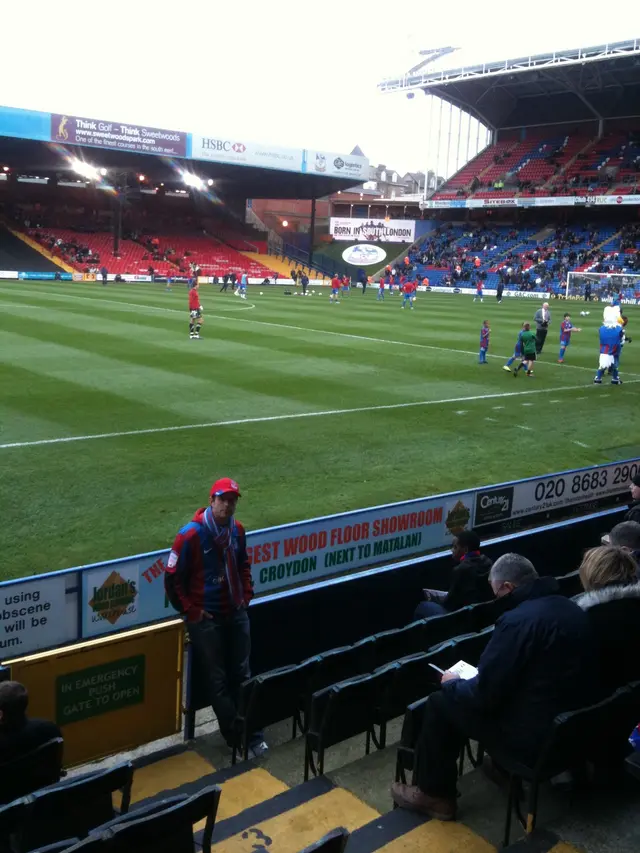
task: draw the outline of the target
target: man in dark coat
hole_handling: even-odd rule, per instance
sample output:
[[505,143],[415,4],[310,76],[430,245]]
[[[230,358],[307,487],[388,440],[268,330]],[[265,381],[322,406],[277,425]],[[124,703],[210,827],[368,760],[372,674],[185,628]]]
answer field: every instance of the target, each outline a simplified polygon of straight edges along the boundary
[[415,612],[415,619],[425,618],[450,612],[472,604],[488,601],[493,597],[489,583],[489,572],[493,562],[480,551],[481,542],[477,533],[472,530],[463,530],[454,538],[452,546],[452,555],[455,562],[448,591],[424,589],[424,593],[427,600],[419,604]]
[[443,820],[454,820],[456,815],[457,761],[461,747],[467,738],[480,741],[490,754],[492,746],[508,752],[521,761],[534,762],[557,714],[590,704],[596,694],[593,660],[594,646],[588,617],[574,602],[558,594],[558,583],[551,577],[540,578],[532,564],[519,554],[505,554],[497,560],[490,571],[490,582],[496,597],[505,599],[506,612],[497,620],[494,632],[478,664],[478,674],[469,680],[463,680],[453,673],[446,671],[442,677],[442,689],[431,694],[425,705],[423,725],[416,749],[413,786],[394,783],[391,792],[396,805]]

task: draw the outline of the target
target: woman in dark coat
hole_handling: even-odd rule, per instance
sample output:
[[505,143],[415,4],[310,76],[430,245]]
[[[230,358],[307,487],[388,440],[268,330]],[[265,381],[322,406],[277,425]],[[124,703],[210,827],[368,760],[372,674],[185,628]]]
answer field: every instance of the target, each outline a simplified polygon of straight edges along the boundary
[[588,615],[597,645],[599,674],[604,693],[608,695],[627,683],[640,679],[640,602],[640,585],[637,581],[637,565],[630,553],[624,548],[608,545],[591,549],[585,553],[579,572],[585,593],[576,598],[576,602]]

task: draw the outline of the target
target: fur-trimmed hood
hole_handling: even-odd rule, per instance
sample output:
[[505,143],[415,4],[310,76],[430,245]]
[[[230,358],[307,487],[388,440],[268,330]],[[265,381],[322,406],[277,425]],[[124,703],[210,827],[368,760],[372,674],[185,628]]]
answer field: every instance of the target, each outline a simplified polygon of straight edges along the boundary
[[635,583],[624,585],[612,585],[585,593],[575,598],[575,602],[585,611],[597,605],[608,603],[612,601],[626,599],[640,599],[640,583]]

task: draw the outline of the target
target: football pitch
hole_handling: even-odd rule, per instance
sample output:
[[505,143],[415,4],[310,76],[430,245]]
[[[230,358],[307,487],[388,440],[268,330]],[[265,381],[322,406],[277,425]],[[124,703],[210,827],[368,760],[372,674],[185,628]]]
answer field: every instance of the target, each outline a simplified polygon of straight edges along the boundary
[[[534,378],[502,371],[523,321],[532,319],[538,299],[473,302],[470,296],[419,294],[414,311],[402,310],[398,294],[377,303],[377,290],[355,291],[337,305],[329,305],[327,288],[312,287],[308,298],[250,287],[246,302],[209,284],[199,287],[205,320],[200,341],[188,339],[187,287],[156,284],[32,283],[1,281],[0,290],[0,579],[16,577],[167,547],[194,510],[206,502],[209,486],[219,475],[238,479],[243,495],[237,516],[251,529],[332,513],[624,458],[640,451],[640,340],[625,346],[621,366],[622,386],[593,386],[603,306],[591,304],[589,317],[579,317],[584,303],[551,301],[552,326]],[[565,365],[557,365],[559,326],[565,310],[582,329],[568,348]],[[486,318],[492,325],[489,365],[477,364],[480,328]],[[640,327],[640,309],[626,306],[631,339]]]

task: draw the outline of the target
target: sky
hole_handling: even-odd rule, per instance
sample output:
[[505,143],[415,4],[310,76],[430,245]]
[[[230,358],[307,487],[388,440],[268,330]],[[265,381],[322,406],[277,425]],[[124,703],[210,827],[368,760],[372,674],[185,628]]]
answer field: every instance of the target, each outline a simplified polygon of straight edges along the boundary
[[452,45],[470,51],[479,59],[490,60],[640,37],[640,4],[635,0],[617,0],[613,14],[577,12],[574,4],[543,0],[525,4],[535,25],[529,27],[520,0],[494,0],[489,4],[468,0],[435,4],[425,0],[305,2],[301,0],[245,0],[233,3],[190,0],[167,4],[145,0],[57,0],[30,0],[3,9],[3,77],[0,101],[3,105],[225,136],[229,135],[259,142],[348,153],[357,143],[373,164],[383,163],[399,172],[423,170],[432,166],[428,143],[429,117],[426,98],[407,99],[403,94],[381,94],[376,86],[384,77],[402,73],[418,61],[417,50]]

